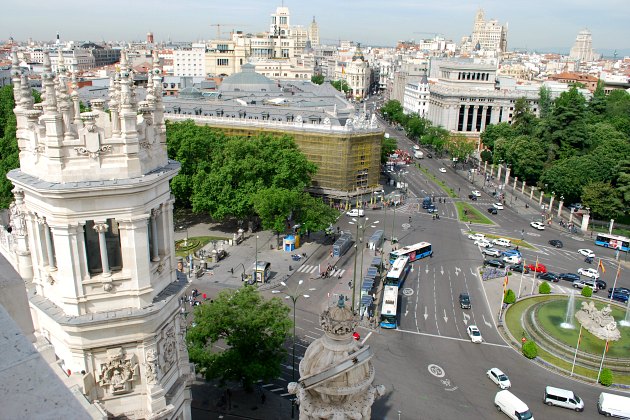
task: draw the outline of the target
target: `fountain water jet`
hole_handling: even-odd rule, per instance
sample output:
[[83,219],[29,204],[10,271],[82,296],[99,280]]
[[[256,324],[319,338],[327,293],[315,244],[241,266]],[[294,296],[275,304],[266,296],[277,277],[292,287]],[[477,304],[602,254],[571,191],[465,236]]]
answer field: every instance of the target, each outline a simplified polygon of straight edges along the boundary
[[566,329],[574,329],[575,327],[574,323],[575,307],[575,295],[573,290],[570,295],[568,300],[566,313],[565,322],[561,323],[560,326]]
[[626,312],[624,320],[619,321],[619,323],[621,326],[628,327],[630,326],[630,299],[628,299],[626,308]]

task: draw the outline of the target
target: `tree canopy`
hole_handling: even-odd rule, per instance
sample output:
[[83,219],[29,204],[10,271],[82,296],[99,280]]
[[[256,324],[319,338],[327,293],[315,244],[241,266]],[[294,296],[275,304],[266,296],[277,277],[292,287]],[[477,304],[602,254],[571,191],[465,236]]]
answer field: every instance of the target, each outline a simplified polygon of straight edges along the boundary
[[196,365],[198,372],[204,375],[206,379],[219,379],[223,384],[227,381],[239,381],[249,390],[258,379],[270,380],[279,376],[281,372],[281,364],[287,354],[283,345],[288,336],[292,323],[288,316],[290,310],[278,297],[266,301],[252,286],[246,286],[236,290],[222,290],[214,300],[195,307],[194,314],[194,324],[186,335],[190,360]]

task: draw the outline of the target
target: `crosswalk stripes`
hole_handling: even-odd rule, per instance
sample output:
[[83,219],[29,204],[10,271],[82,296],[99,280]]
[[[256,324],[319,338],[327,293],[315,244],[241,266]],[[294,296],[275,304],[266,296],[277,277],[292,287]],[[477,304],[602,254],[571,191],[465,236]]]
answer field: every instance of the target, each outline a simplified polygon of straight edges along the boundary
[[[301,266],[295,271],[302,273],[309,274],[318,273],[318,266],[316,265],[309,265],[305,264]],[[336,269],[338,270],[333,270],[331,274],[331,277],[337,277],[341,276],[345,273],[346,269]]]

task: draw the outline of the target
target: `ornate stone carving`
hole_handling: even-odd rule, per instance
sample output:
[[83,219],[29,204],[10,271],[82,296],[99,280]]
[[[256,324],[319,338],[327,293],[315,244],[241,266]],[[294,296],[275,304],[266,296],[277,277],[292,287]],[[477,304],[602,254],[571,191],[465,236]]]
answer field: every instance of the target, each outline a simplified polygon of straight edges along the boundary
[[108,225],[105,223],[95,223],[93,227],[94,230],[98,233],[107,232],[108,228]]
[[144,362],[146,380],[148,384],[156,384],[159,375],[158,356],[155,350],[151,349],[145,353],[145,364]]
[[137,360],[135,355],[125,359],[125,354],[122,348],[107,350],[107,361],[100,364],[100,373],[98,377],[98,384],[106,389],[111,395],[117,395],[131,392],[133,388],[133,381],[137,379],[139,375],[139,370]]
[[611,315],[612,311],[609,304],[600,310],[597,309],[592,301],[587,302],[582,302],[582,308],[574,315],[582,325],[585,328],[594,335],[603,340],[616,341],[620,339],[621,335],[615,320]]
[[161,367],[163,372],[168,372],[176,361],[177,351],[176,345],[177,347],[174,324],[171,324],[164,328],[162,332],[161,349],[160,353],[162,357],[162,362]]
[[79,139],[83,141],[84,146],[79,146],[74,148],[79,155],[88,155],[90,158],[95,159],[103,153],[112,151],[112,145],[102,145],[101,143],[104,136],[104,131],[96,125],[96,118],[98,118],[99,114],[94,112],[86,112],[81,114],[84,125],[84,127],[79,130]]
[[295,118],[295,122],[299,124],[302,124],[303,122],[303,117],[300,115],[299,115]]
[[26,224],[24,214],[16,202],[10,204],[9,210],[10,218],[11,233],[17,236],[25,236],[27,232],[26,229]]

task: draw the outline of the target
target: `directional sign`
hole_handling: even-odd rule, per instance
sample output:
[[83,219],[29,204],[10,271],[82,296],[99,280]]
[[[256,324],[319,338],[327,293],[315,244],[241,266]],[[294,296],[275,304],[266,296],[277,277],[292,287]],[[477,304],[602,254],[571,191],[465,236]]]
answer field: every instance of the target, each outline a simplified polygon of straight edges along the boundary
[[471,317],[467,313],[463,312],[463,320],[465,324],[466,326]]
[[425,321],[428,317],[428,313],[427,308],[425,305],[424,316]]
[[443,318],[446,324],[448,321],[448,317],[446,315],[446,309],[444,309],[444,316]]
[[444,274],[444,270],[442,266],[440,268],[441,275],[443,276]]
[[461,271],[459,267],[455,267],[455,275],[458,276],[460,271]]
[[405,288],[402,290],[402,294],[406,296],[412,296],[414,294],[414,290],[411,288]]
[[492,327],[492,324],[490,322],[486,321],[485,316],[484,317],[482,313],[482,317],[485,324],[486,325],[489,327]]

